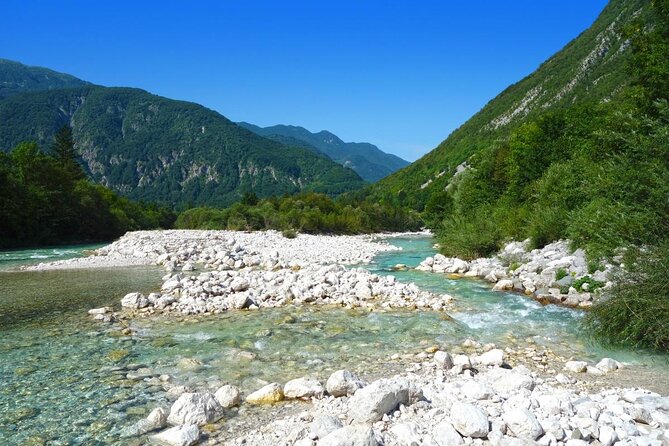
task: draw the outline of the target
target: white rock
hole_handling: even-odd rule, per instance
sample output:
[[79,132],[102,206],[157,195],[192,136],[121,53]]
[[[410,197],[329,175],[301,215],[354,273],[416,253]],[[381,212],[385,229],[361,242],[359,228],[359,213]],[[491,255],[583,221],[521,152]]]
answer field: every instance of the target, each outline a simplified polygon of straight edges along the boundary
[[598,438],[600,442],[601,442],[603,446],[611,446],[618,440],[618,436],[613,428],[604,425],[599,427],[599,434]]
[[244,291],[248,289],[250,285],[248,281],[244,278],[240,277],[237,277],[231,282],[230,287],[233,291],[238,292]]
[[145,308],[150,303],[143,294],[136,292],[126,294],[122,299],[121,302],[122,307],[134,309],[138,309]]
[[422,446],[421,436],[419,431],[414,423],[399,423],[393,425],[390,429],[390,431],[395,437],[398,443],[403,446]]
[[432,433],[432,437],[438,446],[458,446],[464,444],[464,442],[461,436],[451,423],[447,421],[443,421],[437,424]]
[[606,373],[617,370],[621,367],[621,364],[617,361],[613,359],[609,358],[603,358],[602,360],[597,363],[596,368],[600,370],[605,373]]
[[208,393],[183,393],[172,406],[168,418],[168,423],[175,425],[189,424],[202,425],[216,421],[222,416],[222,409],[212,394]]
[[586,372],[588,363],[584,361],[569,361],[565,363],[564,369],[571,372],[576,373],[582,373]]
[[219,405],[224,408],[230,408],[239,405],[241,402],[241,395],[239,390],[237,387],[230,385],[224,385],[217,390],[214,396]]
[[88,310],[88,314],[91,315],[101,315],[109,313],[110,313],[114,310],[110,307],[103,307],[99,308],[96,308]]
[[375,437],[374,432],[368,425],[360,424],[354,424],[354,425],[343,427],[332,432],[323,438],[318,442],[318,446],[378,446],[379,444]]
[[343,427],[342,422],[337,418],[333,416],[329,415],[322,415],[314,417],[314,418],[310,426],[310,437],[313,439],[323,438],[332,432]]
[[287,382],[284,386],[283,391],[286,398],[309,398],[313,397],[318,398],[322,398],[325,392],[325,390],[322,385],[318,380],[306,378],[298,378]]
[[450,417],[454,427],[461,435],[469,437],[480,438],[486,437],[489,432],[489,424],[487,415],[479,408],[472,404],[459,402],[456,401],[451,407],[450,412]]
[[517,408],[506,411],[503,415],[503,419],[506,424],[508,429],[518,438],[535,440],[543,434],[543,428],[533,413],[526,409]]
[[152,439],[161,444],[172,446],[190,446],[194,444],[198,441],[200,433],[197,425],[182,425],[180,426],[176,426],[152,436]]
[[380,420],[384,415],[396,409],[400,404],[409,405],[417,401],[422,398],[422,394],[421,390],[417,388],[406,380],[402,379],[381,379],[357,391],[350,399],[350,409],[349,414],[350,418],[357,422],[372,422]]
[[445,352],[440,350],[435,353],[433,358],[438,367],[444,370],[450,370],[453,366],[453,359],[451,355],[447,352]]
[[246,402],[250,404],[273,404],[283,400],[284,398],[283,390],[282,386],[277,383],[271,383],[252,393],[246,397]]
[[499,349],[493,349],[484,353],[477,357],[477,363],[487,366],[500,366],[503,364],[504,354],[503,350]]
[[336,397],[356,394],[354,393],[359,389],[365,386],[364,382],[354,374],[347,370],[339,370],[332,373],[326,383],[326,389],[329,394]]
[[490,398],[493,392],[489,387],[475,380],[468,380],[462,385],[461,390],[462,394],[471,399],[478,400],[486,400]]
[[502,279],[497,282],[493,287],[493,291],[503,291],[512,290],[514,286],[514,284],[512,280],[508,279]]

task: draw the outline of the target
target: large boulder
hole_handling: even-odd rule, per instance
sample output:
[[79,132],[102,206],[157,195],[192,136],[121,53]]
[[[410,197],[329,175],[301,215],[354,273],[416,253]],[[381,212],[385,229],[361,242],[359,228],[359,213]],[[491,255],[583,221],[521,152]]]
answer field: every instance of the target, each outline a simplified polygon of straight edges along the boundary
[[541,425],[533,413],[524,408],[515,408],[504,412],[503,419],[507,426],[507,427],[515,437],[523,439],[535,440],[541,436],[544,432]]
[[173,425],[202,425],[213,422],[221,418],[222,414],[222,409],[212,394],[208,393],[183,393],[172,406],[167,421]]
[[495,291],[508,291],[513,289],[514,287],[514,283],[512,280],[508,279],[502,279],[497,282],[493,287],[494,292]]
[[440,369],[445,370],[449,370],[453,367],[454,363],[453,359],[450,353],[439,350],[439,351],[435,352],[434,357],[433,356],[434,361]]
[[147,307],[149,304],[148,300],[143,294],[136,292],[126,294],[122,299],[121,302],[122,307],[126,308],[135,309],[139,309]]
[[452,424],[447,421],[442,421],[435,427],[432,433],[432,436],[435,442],[439,446],[459,446],[464,444],[464,440]]
[[357,391],[350,400],[350,417],[356,422],[374,422],[379,420],[386,414],[394,410],[401,404],[408,405],[414,403],[422,398],[422,391],[406,380],[400,379],[381,379]]
[[284,386],[283,390],[285,398],[299,398],[304,399],[314,397],[319,398],[323,397],[325,390],[322,385],[318,380],[307,378],[298,378],[287,382]]
[[368,425],[360,424],[348,426],[336,430],[327,435],[318,442],[318,446],[378,446],[379,444],[375,437],[374,432]]
[[503,350],[499,349],[493,349],[480,355],[476,358],[476,362],[481,365],[488,366],[500,366],[503,364],[504,354]]
[[602,360],[597,363],[596,368],[600,370],[605,373],[606,373],[617,370],[621,367],[621,364],[617,361],[613,359],[609,358],[603,358]]
[[450,413],[450,417],[454,428],[463,436],[478,438],[485,438],[489,432],[489,423],[487,415],[481,409],[474,405],[469,403],[456,402],[451,406]]
[[263,404],[273,404],[282,401],[284,398],[283,388],[277,383],[271,383],[252,393],[246,397],[246,402],[250,404],[254,404],[258,405]]
[[197,425],[182,425],[171,428],[152,436],[152,439],[156,442],[168,446],[190,446],[195,444],[199,439],[200,432]]
[[583,361],[569,361],[565,363],[564,369],[573,373],[585,373],[587,370],[587,366],[588,366],[587,362]]
[[353,373],[347,370],[339,370],[332,373],[326,383],[326,389],[329,394],[336,397],[356,394],[357,390],[365,386],[365,383]]
[[239,390],[237,387],[229,385],[224,385],[218,389],[214,395],[216,400],[222,408],[230,408],[239,405],[241,402],[241,395]]

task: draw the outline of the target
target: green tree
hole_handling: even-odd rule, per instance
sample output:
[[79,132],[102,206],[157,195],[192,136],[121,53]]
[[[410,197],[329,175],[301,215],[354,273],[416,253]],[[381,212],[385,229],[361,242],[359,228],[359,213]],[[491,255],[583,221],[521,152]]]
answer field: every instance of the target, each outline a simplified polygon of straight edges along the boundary
[[78,157],[76,151],[71,127],[69,125],[65,125],[58,130],[54,137],[54,142],[52,148],[52,152],[57,161],[71,174],[74,179],[81,179],[85,177],[84,171],[78,161]]

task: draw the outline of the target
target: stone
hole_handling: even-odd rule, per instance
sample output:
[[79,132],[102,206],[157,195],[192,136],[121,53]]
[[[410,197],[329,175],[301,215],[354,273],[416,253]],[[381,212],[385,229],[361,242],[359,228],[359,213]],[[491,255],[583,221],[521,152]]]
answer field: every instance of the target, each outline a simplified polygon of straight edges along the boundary
[[458,446],[464,444],[463,439],[456,429],[454,428],[452,424],[447,421],[443,421],[436,425],[432,433],[433,438],[435,443],[439,446]]
[[161,444],[169,446],[190,446],[195,444],[199,439],[200,432],[198,426],[190,424],[192,425],[182,425],[171,428],[152,436],[153,440]]
[[485,375],[487,381],[493,390],[501,395],[515,395],[522,389],[532,390],[534,387],[534,381],[531,376],[526,375],[513,370],[509,370],[501,368],[494,368],[488,370]]
[[468,380],[462,385],[461,390],[462,394],[467,397],[474,400],[486,400],[490,398],[493,392],[489,387],[475,380]]
[[237,387],[230,385],[224,385],[217,390],[214,396],[216,400],[222,408],[230,408],[239,405],[241,402],[241,395],[239,390]]
[[493,291],[505,291],[512,290],[514,286],[514,282],[512,280],[508,279],[502,279],[497,282],[493,287]]
[[216,421],[222,417],[222,409],[212,394],[208,393],[183,393],[172,406],[167,420],[169,424],[176,425],[189,424],[202,425]]
[[354,289],[354,295],[358,298],[362,300],[366,300],[372,298],[372,290],[368,283],[362,281],[357,283]]
[[453,363],[454,367],[458,367],[462,369],[463,370],[471,369],[472,367],[471,361],[469,357],[466,355],[460,354],[453,357]]
[[188,371],[197,371],[203,368],[203,363],[199,360],[195,358],[181,358],[177,364],[177,368]]
[[349,416],[356,422],[374,422],[380,420],[386,414],[396,409],[400,404],[409,405],[414,403],[422,398],[422,391],[404,379],[381,379],[357,391],[351,398],[349,403],[350,407]]
[[451,355],[447,352],[441,351],[437,351],[434,355],[434,361],[437,365],[437,366],[443,370],[450,370],[453,366],[453,359]]
[[603,446],[612,446],[619,439],[617,434],[612,427],[603,425],[599,427],[599,434],[598,438],[600,442],[601,442]]
[[109,313],[110,313],[114,310],[110,307],[103,307],[99,308],[96,308],[88,310],[88,314],[91,315],[103,315]]
[[586,372],[588,364],[584,361],[569,361],[565,363],[564,369],[571,372],[576,373],[582,373]]
[[596,368],[602,371],[602,372],[606,373],[617,370],[621,367],[621,364],[617,361],[613,359],[609,358],[604,358],[596,364]]
[[527,409],[520,408],[504,411],[503,419],[507,426],[507,428],[515,436],[522,439],[536,440],[538,438],[543,434],[543,429],[541,425],[534,414]]
[[250,285],[248,281],[246,279],[239,277],[237,277],[232,280],[230,287],[234,292],[240,292],[244,291],[248,289]]
[[351,372],[347,370],[340,370],[333,372],[326,383],[326,388],[328,393],[333,396],[337,397],[355,394],[358,389],[364,387],[364,382]]
[[311,423],[309,430],[310,438],[314,439],[318,439],[323,438],[332,432],[343,427],[342,422],[337,418],[333,416],[329,415],[323,415],[319,416],[316,416]]
[[422,446],[421,436],[416,425],[413,423],[399,423],[394,425],[388,430],[393,434],[397,441],[397,443],[403,446]]
[[149,303],[148,299],[143,295],[143,294],[136,292],[126,294],[122,299],[121,302],[122,307],[126,308],[135,309],[139,309],[147,307]]
[[318,380],[306,378],[299,378],[287,382],[284,386],[283,391],[285,398],[296,398],[305,399],[313,397],[318,398],[322,398],[325,392],[325,390],[322,385]]
[[482,365],[489,366],[500,366],[503,364],[504,354],[503,350],[499,349],[493,349],[489,351],[484,353],[477,357],[477,363]]
[[252,393],[246,397],[246,402],[250,404],[260,405],[261,404],[273,404],[281,401],[284,399],[284,395],[282,387],[277,383],[271,383]]
[[454,428],[463,436],[477,438],[485,438],[489,432],[489,424],[487,415],[479,408],[472,404],[457,401],[451,406],[450,413],[450,417]]
[[167,414],[163,408],[159,407],[150,412],[150,414],[144,419],[140,420],[136,423],[128,428],[122,430],[120,436],[124,438],[140,436],[153,431],[164,428],[167,424]]
[[379,444],[375,437],[373,429],[367,425],[361,424],[354,424],[354,425],[343,427],[332,432],[323,438],[318,442],[318,446],[378,446]]

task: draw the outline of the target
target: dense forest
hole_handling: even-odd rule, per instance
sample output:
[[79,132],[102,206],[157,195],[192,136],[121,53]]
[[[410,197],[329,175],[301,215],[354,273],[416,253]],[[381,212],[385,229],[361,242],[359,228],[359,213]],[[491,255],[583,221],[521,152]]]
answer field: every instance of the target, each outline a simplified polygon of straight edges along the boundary
[[260,200],[253,194],[248,193],[241,201],[226,209],[194,208],[181,213],[176,222],[176,227],[184,229],[279,230],[289,237],[295,236],[296,232],[338,234],[353,234],[392,231],[402,231],[417,230],[421,228],[423,222],[415,211],[392,206],[376,204],[348,196],[344,196],[334,199],[324,194],[312,193],[304,193],[291,196],[273,197]]
[[60,244],[71,242],[110,240],[129,230],[158,228],[171,226],[175,217],[174,213],[164,208],[134,202],[86,179],[83,169],[77,160],[70,127],[64,127],[56,134],[53,145],[45,152],[34,142],[19,143],[9,154],[0,152],[0,247],[15,247],[31,245]]

